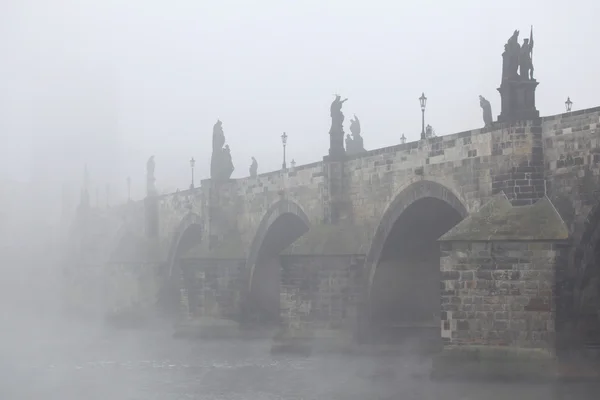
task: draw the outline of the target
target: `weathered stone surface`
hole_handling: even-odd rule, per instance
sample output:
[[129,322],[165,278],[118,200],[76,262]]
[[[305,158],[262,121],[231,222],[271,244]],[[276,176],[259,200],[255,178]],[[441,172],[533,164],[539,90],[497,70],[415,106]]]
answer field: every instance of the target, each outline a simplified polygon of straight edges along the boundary
[[342,224],[342,225],[323,225],[312,226],[309,231],[298,239],[284,250],[283,254],[290,255],[318,255],[322,256],[337,255],[347,255],[366,254],[370,243],[371,230],[353,225]]
[[467,243],[453,242],[444,242],[441,262],[442,276],[442,337],[448,345],[481,345],[508,346],[544,349],[553,354],[555,341],[555,302],[554,281],[556,264],[560,257],[560,249],[551,243],[545,242],[522,241],[501,243],[492,241]]
[[352,331],[356,323],[357,308],[360,297],[364,259],[362,255],[326,256],[313,257],[312,256],[282,256],[281,316],[284,328],[291,331],[310,332],[317,330],[339,330],[345,327],[347,331]]
[[[199,188],[156,197],[154,202],[134,202],[107,210],[83,210],[75,223],[68,253],[68,280],[78,304],[89,304],[86,309],[106,309],[105,300],[93,286],[108,270],[107,265],[115,253],[128,254],[115,249],[126,231],[146,240],[151,232],[151,257],[132,261],[149,263],[165,273],[160,278],[176,276],[182,254],[179,250],[181,238],[192,226],[201,227],[200,252],[194,256],[236,262],[235,273],[226,268],[242,282],[241,287],[250,287],[251,271],[268,232],[276,219],[289,215],[309,227],[308,234],[288,249],[287,255],[313,257],[312,263],[326,264],[318,257],[352,256],[352,248],[356,247],[355,255],[367,256],[361,280],[367,281],[395,218],[413,203],[427,197],[435,197],[449,204],[463,216],[475,213],[496,194],[503,192],[512,205],[529,207],[529,214],[515,212],[511,219],[519,228],[505,224],[500,213],[495,218],[504,228],[521,234],[503,239],[531,239],[540,234],[530,229],[545,220],[541,240],[564,238],[565,230],[551,214],[545,196],[549,198],[568,229],[570,247],[561,249],[559,260],[556,249],[522,247],[517,243],[495,243],[496,252],[479,258],[478,264],[454,261],[477,256],[468,246],[461,250],[459,242],[452,244],[456,259],[442,257],[441,266],[449,286],[445,290],[448,311],[473,313],[463,306],[482,307],[473,321],[487,321],[490,312],[498,313],[495,331],[509,331],[521,323],[502,318],[510,312],[543,313],[546,302],[534,300],[523,305],[523,295],[510,301],[510,309],[502,308],[504,303],[480,303],[482,296],[466,296],[466,303],[454,292],[466,285],[472,290],[520,290],[526,293],[539,292],[539,297],[547,298],[548,274],[555,273],[557,302],[555,327],[574,327],[583,320],[590,321],[583,329],[591,330],[595,322],[600,328],[600,319],[594,305],[600,291],[597,287],[596,251],[600,216],[596,188],[600,187],[600,107],[513,124],[505,124],[368,151],[356,155],[299,166],[292,171],[278,171],[220,183],[204,180]],[[315,294],[290,287],[288,294],[300,300],[294,304],[314,303]],[[530,340],[541,341],[538,330],[533,330]],[[555,272],[540,270],[542,264],[553,266]],[[462,329],[470,318],[458,318]],[[499,231],[486,237],[497,240]],[[241,294],[235,300],[244,303],[245,299]],[[532,327],[542,323],[531,320]]]
[[549,199],[545,197],[532,205],[513,207],[503,192],[488,202],[478,211],[470,215],[441,237],[439,241],[510,241],[551,240],[566,241],[569,236],[568,228]]
[[239,321],[241,312],[239,300],[242,292],[244,283],[243,268],[245,263],[245,259],[205,259],[189,258],[181,261],[181,268],[183,276],[184,288],[187,298],[189,310],[189,318],[193,320],[214,319],[227,319]]

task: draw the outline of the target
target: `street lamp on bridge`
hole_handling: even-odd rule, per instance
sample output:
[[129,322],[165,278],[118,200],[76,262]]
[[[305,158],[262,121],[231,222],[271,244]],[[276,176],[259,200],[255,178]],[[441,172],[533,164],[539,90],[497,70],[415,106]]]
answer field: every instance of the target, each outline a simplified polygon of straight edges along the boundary
[[286,149],[287,139],[288,137],[286,133],[284,132],[281,136],[282,143],[283,147],[283,158],[282,169],[285,170],[286,170],[287,166],[286,165]]
[[419,99],[422,113],[422,125],[421,140],[425,140],[426,136],[425,132],[425,128],[424,115],[426,106],[427,98],[424,94],[424,91]]
[[195,161],[194,157],[192,157],[189,162],[190,162],[191,172],[191,180],[190,189],[194,189],[194,173]]
[[573,104],[569,96],[565,102],[566,113],[567,112],[571,112],[572,108],[572,104]]

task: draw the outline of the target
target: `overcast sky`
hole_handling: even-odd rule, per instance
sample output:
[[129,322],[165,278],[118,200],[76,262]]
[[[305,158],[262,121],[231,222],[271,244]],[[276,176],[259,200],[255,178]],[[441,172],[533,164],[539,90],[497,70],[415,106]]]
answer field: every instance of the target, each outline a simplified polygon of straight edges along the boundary
[[93,186],[103,193],[108,182],[113,196],[125,197],[127,176],[132,176],[134,196],[142,197],[146,158],[156,155],[157,186],[166,190],[189,186],[189,158],[196,157],[196,177],[208,178],[213,124],[220,117],[236,168],[233,177],[247,176],[251,155],[257,158],[262,173],[281,166],[281,132],[288,132],[288,157],[301,164],[320,160],[328,151],[329,107],[335,92],[350,99],[344,106],[346,125],[354,112],[360,118],[367,150],[397,144],[403,132],[409,140],[418,140],[421,120],[418,98],[424,91],[428,98],[426,120],[440,135],[482,127],[478,94],[491,100],[494,117],[500,112],[497,88],[500,82],[503,45],[516,28],[524,38],[533,24],[535,44],[533,60],[538,81],[537,106],[543,116],[563,112],[566,96],[571,96],[575,110],[600,105],[598,1],[516,0],[493,1],[303,0],[208,1],[188,0],[0,0],[0,179],[33,180],[57,189],[65,180],[78,187],[84,163],[88,163]]

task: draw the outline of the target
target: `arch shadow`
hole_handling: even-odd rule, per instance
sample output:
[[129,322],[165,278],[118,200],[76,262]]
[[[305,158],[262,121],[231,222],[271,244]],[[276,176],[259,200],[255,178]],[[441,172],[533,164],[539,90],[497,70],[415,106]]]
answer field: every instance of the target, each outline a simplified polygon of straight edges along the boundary
[[[269,289],[272,293],[272,300],[278,302],[280,281],[275,282],[279,277],[278,271],[281,267],[275,260],[282,251],[310,229],[310,221],[303,209],[295,202],[283,199],[276,202],[269,208],[263,217],[257,229],[251,244],[245,266],[246,279],[245,292],[241,298],[242,302],[241,307],[243,318],[247,319],[256,297],[257,293]],[[277,299],[274,298],[275,293],[271,285],[277,285]],[[265,264],[264,272],[256,266]],[[269,296],[265,294],[260,297]],[[271,268],[278,268],[277,271]]]
[[406,333],[408,329],[426,329],[431,332],[434,315],[439,315],[439,305],[434,294],[439,292],[440,277],[437,239],[468,215],[467,207],[457,194],[440,183],[425,180],[408,183],[402,188],[388,205],[373,236],[365,261],[365,278],[358,322],[359,341],[368,332],[372,332],[387,340]]
[[[168,278],[172,276],[174,267],[178,254],[182,251],[181,246],[188,247],[195,245],[193,243],[186,243],[184,238],[192,236],[201,238],[204,231],[204,223],[202,218],[198,215],[196,213],[190,212],[183,217],[175,231],[173,232],[167,260],[168,270]],[[189,250],[187,248],[182,250]]]
[[422,180],[412,183],[401,189],[391,202],[388,205],[373,236],[365,261],[365,267],[368,274],[368,286],[367,294],[369,294],[377,264],[383,251],[386,241],[396,222],[409,206],[424,198],[434,198],[442,201],[448,204],[462,216],[463,220],[468,214],[468,210],[464,203],[456,193],[439,183],[427,180]]
[[184,252],[201,242],[204,231],[204,226],[203,219],[197,214],[190,212],[183,217],[174,233],[173,231],[166,262],[160,267],[161,282],[158,297],[158,306],[164,315],[170,318],[176,318],[180,311],[181,299],[181,291],[185,286],[184,277],[182,271],[177,274],[174,273],[178,257]]

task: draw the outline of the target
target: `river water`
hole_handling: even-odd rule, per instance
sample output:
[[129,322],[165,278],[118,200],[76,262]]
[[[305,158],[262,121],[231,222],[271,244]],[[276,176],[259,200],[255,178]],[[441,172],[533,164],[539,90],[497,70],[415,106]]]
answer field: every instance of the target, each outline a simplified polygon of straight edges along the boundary
[[383,356],[316,354],[310,356],[270,355],[270,340],[237,341],[233,340],[196,341],[173,339],[171,329],[121,330],[108,329],[99,324],[60,321],[47,317],[8,319],[5,314],[0,321],[0,399],[74,400],[79,399],[142,400],[209,399],[213,400],[320,399],[370,400],[379,399],[512,399],[596,399],[599,387],[589,384],[512,383],[452,382],[434,382],[428,378],[429,359],[411,354]]

